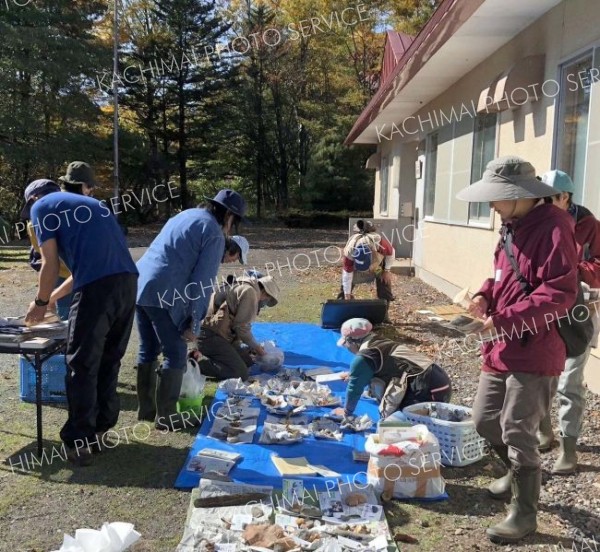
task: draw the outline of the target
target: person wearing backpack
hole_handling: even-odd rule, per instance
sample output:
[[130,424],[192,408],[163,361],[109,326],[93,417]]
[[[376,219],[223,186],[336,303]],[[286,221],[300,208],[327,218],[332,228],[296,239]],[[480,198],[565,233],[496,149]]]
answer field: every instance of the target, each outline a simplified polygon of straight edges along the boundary
[[[353,300],[352,292],[355,285],[371,282],[375,280],[377,298],[385,301],[389,310],[389,303],[395,300],[392,289],[391,267],[395,258],[395,251],[391,243],[384,237],[376,232],[375,227],[371,221],[359,219],[353,227],[354,234],[350,237],[343,251],[342,283],[338,299]],[[387,309],[385,322],[390,323]]]
[[238,279],[233,279],[213,293],[197,342],[197,350],[191,354],[197,361],[203,375],[215,378],[220,381],[231,378],[240,378],[245,381],[248,377],[248,367],[253,364],[252,354],[263,356],[265,351],[252,334],[251,324],[256,318],[261,308],[265,306],[274,307],[278,302],[279,288],[271,276],[256,278],[244,276]]
[[[510,511],[505,520],[487,529],[487,536],[495,543],[513,543],[536,531],[538,503],[541,485],[541,462],[536,435],[540,422],[550,408],[554,381],[565,368],[566,346],[554,320],[563,315],[574,305],[578,291],[576,264],[577,256],[572,217],[557,207],[539,200],[555,194],[555,190],[537,179],[532,165],[519,157],[502,157],[489,162],[481,180],[467,187],[456,195],[459,200],[471,202],[489,202],[502,219],[502,236],[494,252],[494,277],[486,280],[471,302],[470,313],[485,319],[482,333],[494,330],[499,338],[482,344],[483,364],[473,408],[473,418],[478,433],[488,441],[509,470],[508,474],[490,484],[489,491],[494,498],[512,497]],[[521,277],[515,273],[504,243],[508,238]],[[525,291],[522,280],[526,280],[533,289],[529,294]]]
[[448,402],[452,394],[452,388],[449,376],[443,369],[426,356],[400,343],[375,335],[371,322],[363,318],[353,318],[344,322],[341,328],[341,338],[337,341],[338,346],[345,348],[356,355],[350,366],[344,409],[336,409],[335,413],[349,417],[353,414],[365,387],[369,386],[370,395],[380,403],[379,410],[381,417],[384,418],[405,407],[416,403],[432,401],[439,402]]
[[[577,467],[576,447],[582,424],[585,405],[584,369],[590,354],[592,343],[590,343],[582,354],[567,359],[564,370],[557,382],[557,392],[560,406],[558,418],[560,430],[560,453],[552,469],[552,474],[570,474],[575,472]],[[575,222],[575,238],[580,250],[577,268],[580,279],[583,283],[592,288],[600,288],[600,223],[589,210],[582,206],[575,204],[572,200],[575,189],[572,179],[563,171],[554,170],[543,174],[541,181],[553,187],[555,194],[545,200],[570,214]],[[540,424],[538,435],[541,450],[549,450],[554,440],[551,416],[549,411]]]

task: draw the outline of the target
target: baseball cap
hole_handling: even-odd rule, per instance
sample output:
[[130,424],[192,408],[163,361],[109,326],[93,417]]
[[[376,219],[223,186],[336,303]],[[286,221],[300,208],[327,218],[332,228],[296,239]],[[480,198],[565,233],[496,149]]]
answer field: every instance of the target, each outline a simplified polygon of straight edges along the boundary
[[30,183],[26,188],[24,192],[25,205],[21,212],[21,219],[26,220],[30,218],[30,211],[34,202],[34,198],[43,196],[53,192],[61,192],[60,188],[54,181],[47,179],[39,179]]
[[570,176],[565,172],[558,170],[554,170],[547,172],[541,177],[541,181],[546,184],[553,187],[558,192],[565,192],[575,194],[575,186]]
[[344,322],[341,327],[341,337],[336,344],[341,347],[346,341],[346,339],[362,339],[372,332],[373,326],[369,320],[362,318],[353,318]]

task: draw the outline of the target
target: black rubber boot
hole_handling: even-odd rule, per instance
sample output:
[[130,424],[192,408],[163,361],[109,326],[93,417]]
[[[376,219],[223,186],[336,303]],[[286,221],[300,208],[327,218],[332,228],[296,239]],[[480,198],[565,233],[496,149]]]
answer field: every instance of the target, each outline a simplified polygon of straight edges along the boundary
[[155,399],[157,376],[157,370],[159,366],[158,360],[150,363],[141,363],[136,367],[137,373],[138,420],[154,421],[156,417],[156,406]]
[[497,453],[504,465],[508,470],[507,474],[493,481],[488,487],[488,491],[491,497],[495,499],[501,500],[510,498],[511,494],[511,488],[512,476],[511,463],[508,456],[508,447],[504,445],[499,446],[493,446],[493,450]]
[[519,468],[513,470],[512,489],[513,496],[509,513],[505,520],[487,530],[487,535],[492,542],[503,544],[515,543],[537,530],[537,510],[542,478],[541,468]]
[[175,431],[183,429],[187,429],[200,425],[200,420],[189,413],[185,413],[181,414],[177,412],[177,402],[179,398],[184,372],[184,370],[173,369],[165,370],[158,370],[158,382],[156,390],[156,399],[157,415],[155,421],[155,425],[156,429],[171,431]]

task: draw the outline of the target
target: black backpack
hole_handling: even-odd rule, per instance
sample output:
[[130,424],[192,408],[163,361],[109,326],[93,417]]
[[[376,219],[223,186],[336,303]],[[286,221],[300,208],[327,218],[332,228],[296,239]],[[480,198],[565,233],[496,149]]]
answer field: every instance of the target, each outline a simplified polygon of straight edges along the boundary
[[[574,305],[568,312],[568,317],[562,318],[556,321],[559,333],[565,344],[568,358],[573,358],[582,355],[590,344],[594,334],[594,328],[589,309],[585,306],[583,289],[579,281],[577,296]],[[513,246],[513,232],[511,226],[505,226],[503,236],[504,250],[511,265],[516,277],[524,292],[528,296],[535,290],[522,274],[519,269],[514,255]]]

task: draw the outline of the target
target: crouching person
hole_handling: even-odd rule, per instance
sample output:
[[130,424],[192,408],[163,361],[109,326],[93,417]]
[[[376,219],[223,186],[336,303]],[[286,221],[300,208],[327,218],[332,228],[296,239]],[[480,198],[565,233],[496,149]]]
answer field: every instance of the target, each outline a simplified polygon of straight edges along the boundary
[[279,288],[270,275],[259,278],[243,277],[213,294],[210,301],[209,308],[201,329],[197,342],[198,351],[192,354],[198,360],[201,374],[221,380],[236,378],[247,379],[249,366],[253,364],[252,355],[263,356],[265,352],[262,346],[257,342],[252,333],[251,325],[263,306],[273,307],[278,303]]
[[345,406],[342,413],[347,416],[352,415],[365,387],[369,386],[371,395],[380,402],[379,410],[382,417],[386,417],[397,411],[415,403],[432,401],[441,402],[449,402],[452,393],[451,382],[446,372],[429,358],[401,344],[389,339],[381,338],[372,333],[372,325],[368,320],[361,318],[354,318],[344,322],[341,328],[341,338],[337,343],[356,355],[350,366]]

